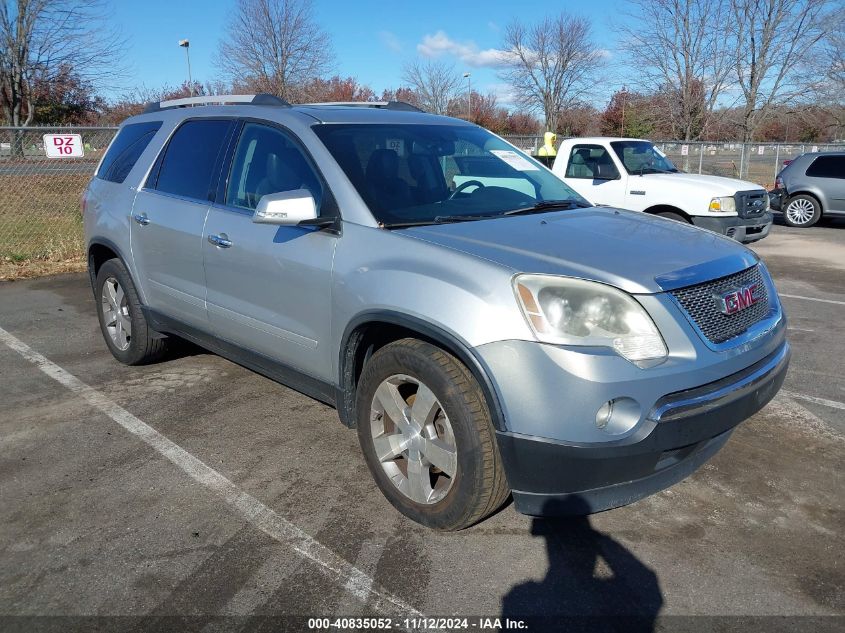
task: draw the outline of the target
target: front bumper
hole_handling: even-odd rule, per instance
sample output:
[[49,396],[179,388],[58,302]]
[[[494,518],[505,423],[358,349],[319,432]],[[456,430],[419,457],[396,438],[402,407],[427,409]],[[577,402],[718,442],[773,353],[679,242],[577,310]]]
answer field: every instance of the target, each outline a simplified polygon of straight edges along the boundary
[[668,394],[657,400],[647,415],[644,433],[613,442],[591,444],[566,442],[506,431],[497,431],[497,439],[517,510],[530,515],[583,514],[625,505],[665,488],[685,478],[721,449],[736,426],[768,403],[780,388],[786,376],[790,355],[789,344],[784,340],[774,352],[743,370],[705,385]]
[[744,218],[736,216],[720,217],[692,216],[691,220],[694,225],[732,238],[742,243],[750,243],[767,237],[774,218],[770,212],[765,212],[761,216],[753,218]]

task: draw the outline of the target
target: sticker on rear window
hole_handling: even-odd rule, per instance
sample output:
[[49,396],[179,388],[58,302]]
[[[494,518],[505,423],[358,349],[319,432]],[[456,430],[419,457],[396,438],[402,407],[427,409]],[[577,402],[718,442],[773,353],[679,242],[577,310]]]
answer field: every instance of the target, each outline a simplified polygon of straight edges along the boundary
[[539,167],[529,161],[515,152],[510,150],[490,150],[492,154],[493,154],[515,169],[521,171],[539,170]]

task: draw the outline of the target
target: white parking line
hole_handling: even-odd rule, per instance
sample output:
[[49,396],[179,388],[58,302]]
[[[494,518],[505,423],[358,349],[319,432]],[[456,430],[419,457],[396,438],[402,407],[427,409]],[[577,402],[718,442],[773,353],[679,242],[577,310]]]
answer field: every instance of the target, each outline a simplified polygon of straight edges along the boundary
[[790,398],[806,401],[836,409],[845,410],[845,403],[827,399],[806,395],[785,390],[781,390],[782,394]]
[[222,497],[225,502],[248,522],[272,538],[319,566],[320,571],[331,577],[341,586],[362,601],[372,600],[371,607],[384,614],[398,617],[424,618],[422,613],[376,584],[373,579],[255,498],[242,490],[224,476],[112,401],[107,397],[37,352],[5,330],[0,327],[0,341],[38,368],[45,374],[76,394],[165,457],[196,481]]
[[804,296],[787,294],[778,292],[778,296],[782,297],[805,300],[837,305],[841,305],[845,306],[845,301],[840,301],[827,299],[808,297]]

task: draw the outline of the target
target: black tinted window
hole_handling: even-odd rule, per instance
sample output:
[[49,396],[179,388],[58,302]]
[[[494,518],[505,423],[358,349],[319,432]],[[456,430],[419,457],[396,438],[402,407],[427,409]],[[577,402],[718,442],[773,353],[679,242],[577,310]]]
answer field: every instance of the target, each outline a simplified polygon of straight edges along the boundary
[[820,156],[809,166],[806,172],[806,176],[828,178],[836,178],[845,179],[845,156]]
[[161,122],[147,122],[127,125],[122,128],[106,154],[98,171],[97,176],[102,179],[118,183],[122,183],[161,126]]
[[208,200],[218,156],[230,127],[230,122],[223,120],[197,120],[184,123],[175,133],[169,143],[163,158],[155,187],[157,190],[200,200]]

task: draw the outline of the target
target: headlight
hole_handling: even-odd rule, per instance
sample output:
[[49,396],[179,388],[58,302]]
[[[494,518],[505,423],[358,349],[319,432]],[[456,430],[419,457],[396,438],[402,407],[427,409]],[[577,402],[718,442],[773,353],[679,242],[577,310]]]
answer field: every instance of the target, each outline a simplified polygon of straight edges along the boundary
[[514,287],[518,301],[529,324],[539,341],[555,344],[610,347],[631,362],[667,357],[667,350],[661,335],[645,310],[633,297],[613,287],[599,283],[557,276],[522,274],[514,277]]
[[709,206],[709,210],[712,212],[736,212],[736,205],[734,197],[716,197],[711,199]]

